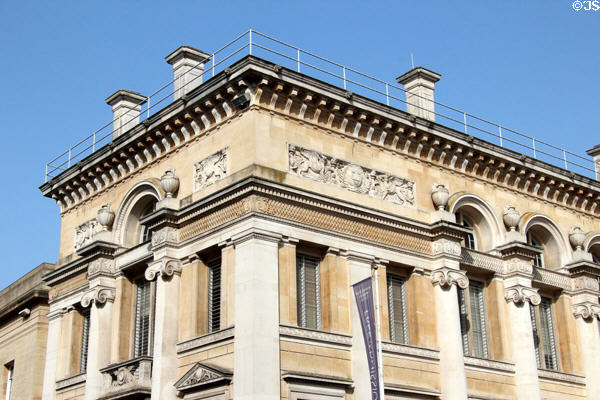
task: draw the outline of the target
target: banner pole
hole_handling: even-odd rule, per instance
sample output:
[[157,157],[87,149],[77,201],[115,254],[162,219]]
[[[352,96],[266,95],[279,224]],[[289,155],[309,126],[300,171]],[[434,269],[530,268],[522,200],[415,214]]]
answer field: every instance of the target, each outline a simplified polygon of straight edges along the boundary
[[378,265],[376,264],[374,265],[375,275],[375,303],[376,313],[377,335],[377,352],[378,356],[379,388],[380,388],[379,399],[384,400],[384,385],[383,374],[382,351],[381,325],[379,297],[378,272]]

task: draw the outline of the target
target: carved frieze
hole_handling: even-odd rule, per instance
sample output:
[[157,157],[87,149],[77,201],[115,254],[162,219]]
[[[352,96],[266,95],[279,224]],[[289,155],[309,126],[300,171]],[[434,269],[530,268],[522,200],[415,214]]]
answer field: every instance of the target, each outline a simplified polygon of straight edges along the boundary
[[515,285],[504,290],[505,300],[510,303],[511,302],[518,304],[528,302],[535,306],[539,305],[541,301],[541,298],[536,289],[519,285]]
[[464,271],[456,270],[447,267],[443,267],[433,271],[431,275],[431,281],[434,286],[438,285],[443,288],[445,287],[449,287],[455,284],[461,289],[465,289],[468,287],[469,281]]
[[177,390],[181,392],[185,392],[203,386],[210,384],[213,385],[218,383],[227,384],[232,380],[233,375],[230,371],[219,368],[218,367],[198,362],[187,372],[184,375],[180,380],[175,383]]
[[575,318],[592,319],[596,318],[600,320],[600,305],[590,302],[581,302],[583,303],[573,304],[573,313]]
[[89,243],[95,234],[101,231],[101,226],[96,219],[92,219],[80,225],[75,228],[75,233],[74,246],[75,250],[80,248]]
[[461,248],[460,243],[446,239],[440,239],[433,242],[433,247],[434,255],[445,254],[456,256],[461,256]]
[[156,262],[147,267],[145,271],[145,278],[149,281],[153,281],[159,274],[164,279],[170,279],[173,275],[182,273],[181,272],[180,260],[170,259],[165,259]]
[[194,192],[198,191],[210,185],[226,176],[227,172],[227,147],[217,152],[195,164],[194,177]]
[[177,231],[175,228],[167,226],[157,231],[152,234],[152,246],[157,246],[166,242],[177,243]]
[[533,272],[533,265],[531,261],[527,261],[520,259],[513,258],[508,260],[504,262],[503,272],[505,276],[520,275],[530,277]]
[[583,291],[587,291],[598,292],[599,288],[599,284],[597,278],[593,276],[583,275],[573,277],[572,282],[573,286],[573,290],[579,292]]
[[107,287],[97,287],[89,290],[84,293],[80,301],[81,305],[85,308],[91,305],[92,301],[97,305],[102,305],[108,302],[113,302],[115,298],[115,289]]
[[143,357],[111,365],[101,370],[104,378],[104,383],[103,387],[104,395],[110,395],[121,394],[127,392],[148,392],[151,387],[151,379],[152,359],[149,357]]
[[289,144],[289,171],[294,174],[320,182],[346,189],[350,191],[368,195],[372,197],[405,206],[415,206],[415,182],[341,160],[310,150]]
[[88,279],[98,275],[107,275],[112,276],[114,273],[114,261],[112,260],[99,258],[89,263],[88,270]]

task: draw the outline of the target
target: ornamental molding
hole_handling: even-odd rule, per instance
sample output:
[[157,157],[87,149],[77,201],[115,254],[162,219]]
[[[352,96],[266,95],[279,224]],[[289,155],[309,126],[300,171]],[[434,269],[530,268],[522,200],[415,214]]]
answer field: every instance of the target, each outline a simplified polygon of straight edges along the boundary
[[231,381],[233,377],[233,372],[215,366],[200,362],[197,362],[174,385],[178,391],[184,392],[192,389],[196,389],[199,387],[216,384],[220,382],[224,385],[228,385]]
[[83,223],[75,228],[74,233],[74,249],[77,250],[83,247],[87,244],[92,241],[93,236],[102,230],[102,227],[95,218],[90,220]]
[[86,382],[86,373],[81,373],[67,378],[56,381],[56,391],[61,390],[75,386]]
[[87,291],[83,294],[81,298],[80,303],[82,307],[86,308],[91,305],[92,302],[98,306],[104,305],[108,302],[112,303],[114,301],[116,292],[114,288],[104,287],[97,287]]
[[116,396],[125,393],[150,393],[151,385],[152,358],[145,356],[110,365],[100,370],[104,379],[103,386],[104,398],[112,395]]
[[598,293],[599,289],[599,284],[597,276],[581,275],[571,278],[572,283],[573,291],[577,293],[584,292]]
[[228,148],[225,148],[205,158],[194,165],[193,184],[193,191],[196,192],[214,183],[227,175],[227,158]]
[[543,369],[538,369],[538,375],[540,379],[550,380],[564,382],[581,386],[585,386],[585,379],[583,376],[579,375],[570,374],[562,372],[554,371]]
[[541,297],[538,293],[538,289],[524,286],[520,285],[515,285],[504,290],[504,295],[505,299],[508,303],[512,302],[518,304],[528,302],[532,305],[535,306],[539,305],[541,301]]
[[177,229],[169,226],[167,226],[162,228],[157,231],[152,233],[152,246],[155,247],[161,245],[165,243],[169,243],[176,244],[177,242]]
[[180,275],[181,269],[180,261],[175,259],[163,259],[158,261],[157,261],[147,267],[144,274],[145,278],[149,281],[152,281],[160,275],[164,280],[168,280],[175,275]]
[[203,347],[207,345],[212,345],[219,342],[234,338],[234,328],[230,327],[222,330],[197,337],[177,344],[177,353],[180,354],[192,350],[198,350]]
[[487,359],[465,356],[464,358],[465,366],[470,367],[477,367],[494,371],[513,373],[515,372],[515,368],[514,364]]
[[573,315],[577,318],[581,318],[585,320],[592,319],[600,319],[600,307],[597,303],[587,302],[581,302],[583,303],[573,304]]
[[433,251],[434,255],[442,255],[440,254],[455,256],[461,256],[461,246],[458,242],[447,239],[440,239],[433,242]]
[[450,287],[455,284],[461,289],[465,289],[469,286],[469,281],[467,277],[465,272],[460,270],[455,270],[447,267],[443,267],[432,271],[431,276],[431,281],[434,286],[438,285],[443,288]]
[[347,347],[352,345],[352,337],[347,335],[338,334],[327,332],[289,326],[285,325],[281,325],[279,330],[281,338],[297,338],[315,342],[319,342],[322,344],[332,344]]
[[533,273],[533,280],[536,282],[542,283],[548,286],[550,286],[567,291],[571,290],[573,284],[569,276],[558,272],[542,268],[534,268]]
[[439,361],[439,351],[427,348],[411,346],[407,345],[383,341],[382,344],[382,351],[388,353],[396,355],[409,356],[418,358],[422,358]]
[[115,264],[113,260],[101,258],[91,261],[88,266],[88,279],[101,275],[112,276],[115,274]]
[[503,263],[501,259],[495,256],[483,253],[473,250],[465,248],[461,248],[461,264],[492,272],[499,274],[503,272]]
[[518,275],[527,277],[531,277],[533,273],[533,264],[531,260],[526,260],[515,258],[504,261],[502,274],[506,277]]
[[288,144],[289,171],[294,174],[311,179],[315,181],[339,187],[353,192],[367,195],[374,198],[387,201],[404,206],[414,207],[416,194],[415,182],[345,161],[291,144]]

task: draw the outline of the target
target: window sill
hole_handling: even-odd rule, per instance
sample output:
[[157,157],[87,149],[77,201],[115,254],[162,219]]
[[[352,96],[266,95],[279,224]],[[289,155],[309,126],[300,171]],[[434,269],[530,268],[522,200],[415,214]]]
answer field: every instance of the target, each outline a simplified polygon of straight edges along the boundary
[[579,386],[585,386],[585,377],[581,375],[562,372],[555,370],[550,370],[538,368],[538,375],[539,379],[541,379],[558,383],[567,383]]
[[434,349],[403,344],[386,341],[382,341],[382,349],[383,355],[390,356],[398,356],[396,355],[406,356],[413,358],[420,361],[429,360],[435,361],[439,361],[439,351]]
[[232,326],[230,327],[206,334],[201,335],[197,337],[181,342],[177,344],[177,354],[180,354],[199,350],[207,345],[211,345],[228,340],[233,339],[234,335],[234,327]]
[[280,325],[280,340],[290,340],[303,342],[310,344],[348,349],[352,346],[352,335],[309,329],[296,326]]
[[515,372],[515,367],[513,363],[506,362],[483,358],[468,356],[464,356],[464,363],[465,367],[469,369],[492,373],[499,373],[507,375],[513,375]]
[[61,390],[70,389],[74,386],[75,386],[79,384],[85,383],[86,379],[86,372],[84,372],[56,381],[56,389],[57,391]]

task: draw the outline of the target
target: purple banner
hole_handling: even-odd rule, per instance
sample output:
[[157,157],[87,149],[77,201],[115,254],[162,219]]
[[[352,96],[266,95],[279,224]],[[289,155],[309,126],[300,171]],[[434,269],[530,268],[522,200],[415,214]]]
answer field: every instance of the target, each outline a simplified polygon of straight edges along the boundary
[[359,315],[366,349],[370,378],[372,400],[380,400],[379,393],[380,393],[377,354],[376,325],[374,306],[372,283],[372,279],[368,278],[353,285]]

